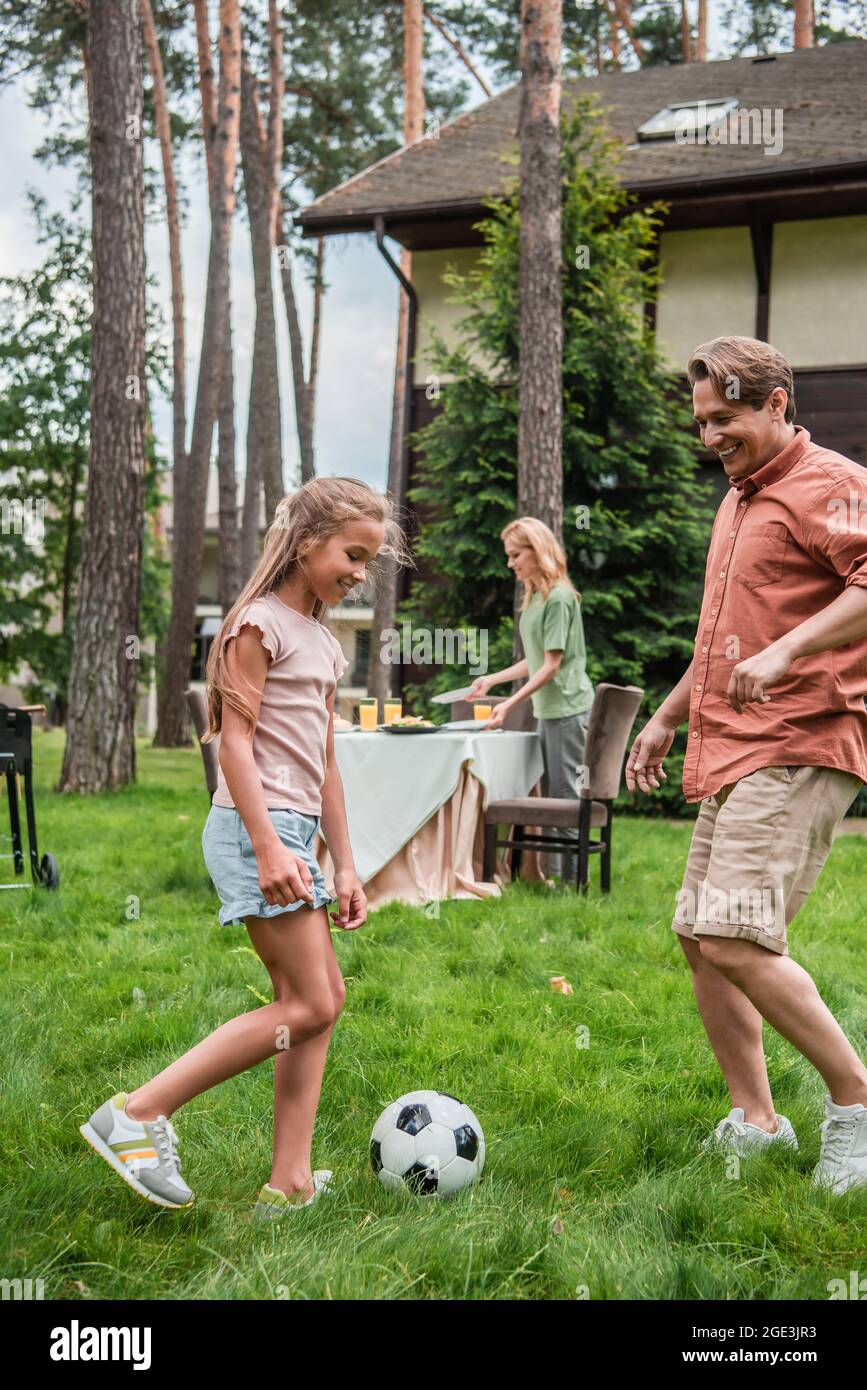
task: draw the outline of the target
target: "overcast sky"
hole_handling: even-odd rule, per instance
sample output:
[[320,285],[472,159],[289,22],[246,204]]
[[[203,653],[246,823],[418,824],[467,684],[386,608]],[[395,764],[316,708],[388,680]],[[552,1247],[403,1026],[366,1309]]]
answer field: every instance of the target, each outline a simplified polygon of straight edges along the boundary
[[[396,280],[377,250],[372,232],[326,238],[326,293],[323,303],[315,442],[317,472],[324,475],[349,474],[382,489],[386,483],[398,305]],[[24,83],[0,90],[0,262],[3,274],[14,275],[35,267],[42,258],[24,193],[29,185],[45,193],[50,208],[65,208],[75,181],[66,169],[47,170],[31,156],[50,131],[44,116],[29,109]],[[189,439],[200,345],[209,231],[203,169],[190,158],[178,172],[190,202],[182,242],[186,319]],[[243,471],[253,325],[253,291],[249,236],[245,217],[235,218],[232,245],[232,281],[239,472]],[[283,412],[284,478],[288,489],[298,482],[298,459],[285,314],[275,275]],[[167,234],[163,220],[146,227],[147,269],[158,279],[160,305],[170,343],[171,311]],[[155,430],[166,458],[170,453],[171,417],[169,402],[154,399]],[[309,350],[312,290],[299,273],[295,281],[306,351]],[[145,150],[150,167],[159,170],[159,149],[152,139]],[[716,28],[711,26],[710,58],[723,56]],[[469,107],[485,98],[475,83]],[[400,247],[389,240],[391,252],[397,259]]]

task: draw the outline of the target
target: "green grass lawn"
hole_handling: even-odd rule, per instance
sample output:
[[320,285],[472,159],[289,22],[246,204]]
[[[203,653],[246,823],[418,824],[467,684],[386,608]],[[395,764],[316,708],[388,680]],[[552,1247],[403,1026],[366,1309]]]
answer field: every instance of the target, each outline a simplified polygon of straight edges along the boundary
[[[183,1170],[198,1198],[188,1212],[152,1208],[123,1184],[83,1141],[77,1126],[114,1090],[133,1089],[227,1019],[270,999],[270,982],[242,926],[221,929],[199,842],[208,806],[197,750],[159,751],[139,744],[139,784],[113,795],[81,800],[54,795],[63,735],[34,734],[40,848],[58,856],[61,891],[0,892],[0,967],[3,1019],[3,1277],[44,1278],[46,1299],[466,1298],[471,1299],[826,1299],[829,1279],[867,1273],[867,1188],[839,1197],[812,1191],[808,1179],[818,1154],[823,1085],[811,1066],[768,1028],[766,1044],[777,1109],[791,1118],[802,1146],[744,1160],[738,1178],[727,1177],[724,1158],[699,1154],[698,1143],[729,1109],[728,1096],[699,1021],[685,961],[669,924],[689,842],[689,827],[622,817],[615,826],[614,891],[599,896],[596,861],[587,899],[526,884],[510,886],[501,900],[444,902],[437,917],[395,903],[373,913],[360,932],[332,932],[348,995],[330,1050],[314,1140],[313,1166],[334,1169],[337,1192],[306,1211],[260,1228],[249,1221],[256,1192],[270,1172],[273,1063],[265,1063],[196,1098],[175,1114]],[[480,1184],[446,1203],[386,1191],[368,1163],[369,1133],[382,1107],[408,1090],[425,1087],[449,1091],[470,1103],[485,1129],[488,1161]],[[791,930],[794,950],[858,1049],[865,1051],[865,839],[849,834],[839,839],[816,889]],[[573,995],[553,994],[549,980],[559,974],[572,981]]]

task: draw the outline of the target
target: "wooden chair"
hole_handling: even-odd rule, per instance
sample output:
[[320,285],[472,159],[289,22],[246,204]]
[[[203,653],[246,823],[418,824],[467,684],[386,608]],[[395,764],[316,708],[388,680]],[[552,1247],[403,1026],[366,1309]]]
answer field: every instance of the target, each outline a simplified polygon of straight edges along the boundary
[[[586,738],[583,781],[579,799],[536,797],[517,798],[490,803],[485,811],[483,878],[492,881],[498,848],[512,847],[512,878],[519,872],[522,848],[577,852],[577,889],[586,894],[590,853],[600,854],[600,887],[602,892],[610,892],[613,802],[619,793],[627,743],[644,693],[642,688],[601,683],[597,687]],[[514,826],[514,839],[497,840],[498,825]],[[557,829],[578,828],[578,842],[557,835]],[[554,834],[526,834],[526,827],[551,827]],[[590,828],[600,828],[598,840],[591,839]]]
[[186,692],[186,701],[195,730],[202,757],[206,784],[210,800],[212,800],[217,787],[219,762],[219,733],[213,740],[206,744],[201,743],[201,737],[207,730],[209,725],[205,695],[199,690],[189,689]]

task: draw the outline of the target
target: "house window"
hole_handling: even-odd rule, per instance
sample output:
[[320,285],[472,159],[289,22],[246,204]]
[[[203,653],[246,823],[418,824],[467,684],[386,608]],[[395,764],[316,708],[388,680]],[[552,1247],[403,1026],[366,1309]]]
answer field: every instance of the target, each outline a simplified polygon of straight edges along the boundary
[[201,618],[195,634],[190,679],[197,682],[206,682],[206,667],[211,644],[218,632],[222,622],[220,617],[209,615]]
[[354,664],[351,675],[351,681],[354,686],[362,686],[366,688],[368,672],[370,645],[370,629],[357,629],[355,635],[355,643]]
[[739,105],[738,98],[718,98],[678,103],[662,109],[638,128],[637,137],[639,141],[673,139],[679,134],[691,143],[702,136],[720,119]]

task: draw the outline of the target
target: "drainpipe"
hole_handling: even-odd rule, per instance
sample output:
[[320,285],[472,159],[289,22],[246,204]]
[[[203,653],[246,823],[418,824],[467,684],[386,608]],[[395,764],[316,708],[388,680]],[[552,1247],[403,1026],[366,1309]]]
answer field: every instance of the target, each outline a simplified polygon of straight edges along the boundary
[[[409,438],[411,419],[413,380],[413,358],[415,350],[416,327],[418,303],[416,291],[384,245],[385,222],[382,214],[374,214],[374,227],[378,249],[406,292],[409,300],[406,343],[403,432],[398,503],[401,507],[405,506],[409,467]],[[403,571],[399,587],[403,588]]]

